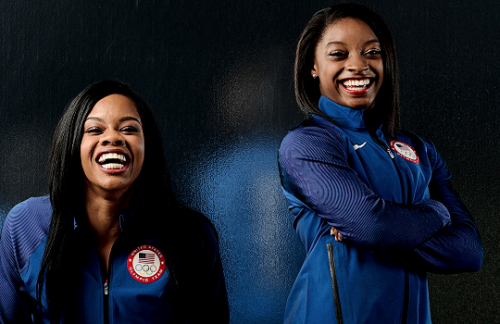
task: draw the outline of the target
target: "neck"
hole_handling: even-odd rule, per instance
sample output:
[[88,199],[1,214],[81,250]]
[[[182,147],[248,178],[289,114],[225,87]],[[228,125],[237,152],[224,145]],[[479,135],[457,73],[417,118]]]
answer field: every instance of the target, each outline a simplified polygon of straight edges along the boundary
[[121,193],[97,193],[90,188],[86,188],[85,193],[85,207],[88,224],[96,236],[100,237],[101,236],[107,237],[111,234],[115,233],[119,234],[119,216],[128,206],[133,194],[132,190]]
[[114,193],[102,194],[102,191],[98,194],[87,187],[85,190],[85,201],[86,219],[91,233],[92,233],[94,244],[101,257],[105,264],[107,269],[109,265],[109,256],[112,246],[119,236],[121,232],[119,217],[128,206],[134,192],[131,190],[121,194]]

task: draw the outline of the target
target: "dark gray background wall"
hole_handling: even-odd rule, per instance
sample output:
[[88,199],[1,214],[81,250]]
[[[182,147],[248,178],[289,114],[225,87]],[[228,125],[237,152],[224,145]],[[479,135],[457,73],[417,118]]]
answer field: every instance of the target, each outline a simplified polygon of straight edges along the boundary
[[[66,103],[89,83],[111,77],[127,82],[149,102],[155,111],[163,134],[176,190],[184,203],[212,218],[219,232],[232,312],[232,323],[280,323],[289,290],[305,254],[290,224],[292,219],[280,190],[276,164],[277,149],[282,138],[302,117],[294,101],[292,77],[294,50],[299,34],[314,12],[333,3],[329,1],[280,0],[260,1],[50,0],[1,0],[0,8],[0,227],[10,208],[26,198],[47,193],[46,161],[52,132]],[[493,1],[367,0],[358,2],[367,5],[384,17],[395,36],[399,55],[404,128],[434,141],[454,175],[454,185],[476,218],[485,246],[484,267],[479,273],[447,276],[430,275],[431,307],[435,323],[500,323],[499,219],[500,213],[500,152],[498,145],[500,122],[500,43],[498,39],[500,2]]]

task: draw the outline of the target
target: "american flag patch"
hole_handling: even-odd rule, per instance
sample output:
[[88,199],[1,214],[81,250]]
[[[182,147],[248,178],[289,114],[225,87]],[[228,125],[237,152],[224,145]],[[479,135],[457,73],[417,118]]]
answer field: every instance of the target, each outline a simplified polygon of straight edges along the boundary
[[144,264],[154,264],[155,260],[155,254],[153,253],[139,253],[139,263]]

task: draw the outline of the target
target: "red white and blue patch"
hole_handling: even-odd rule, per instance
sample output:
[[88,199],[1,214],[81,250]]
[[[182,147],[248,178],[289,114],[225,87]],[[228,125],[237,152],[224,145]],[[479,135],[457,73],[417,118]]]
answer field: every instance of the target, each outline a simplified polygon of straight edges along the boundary
[[133,250],[130,254],[127,261],[127,267],[130,274],[137,281],[144,283],[151,283],[159,279],[164,274],[166,265],[165,264],[165,258],[159,249],[151,245],[141,245]]
[[414,148],[411,146],[403,142],[395,140],[391,140],[390,145],[391,149],[395,152],[401,157],[408,161],[412,162],[416,164],[420,164],[420,160]]

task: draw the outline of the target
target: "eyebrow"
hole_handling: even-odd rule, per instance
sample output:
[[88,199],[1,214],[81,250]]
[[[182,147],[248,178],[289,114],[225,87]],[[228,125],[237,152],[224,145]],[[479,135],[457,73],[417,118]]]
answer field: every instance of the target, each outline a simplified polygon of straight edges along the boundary
[[[143,125],[142,124],[139,119],[136,118],[131,116],[127,116],[120,118],[119,122],[129,121],[130,120],[135,121],[141,125]],[[105,123],[105,122],[102,118],[98,117],[94,117],[90,116],[92,117],[87,117],[86,121],[89,120],[95,120],[99,122]]]
[[328,47],[330,45],[347,45],[343,42],[339,41],[331,41],[327,43],[325,47]]
[[[345,45],[347,44],[341,41],[331,41],[327,43],[325,47],[327,47],[331,45]],[[380,44],[380,41],[378,39],[374,38],[375,39],[371,39],[364,43],[363,45],[366,45],[374,43]]]

